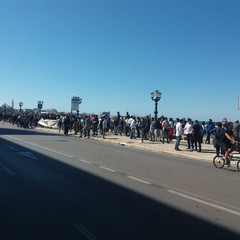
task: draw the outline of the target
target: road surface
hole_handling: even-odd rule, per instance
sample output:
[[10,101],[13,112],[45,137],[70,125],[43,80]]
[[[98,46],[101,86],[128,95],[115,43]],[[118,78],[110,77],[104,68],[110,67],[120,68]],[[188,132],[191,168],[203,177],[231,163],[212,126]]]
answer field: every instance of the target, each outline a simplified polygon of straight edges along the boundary
[[22,129],[5,124],[0,126],[0,217],[0,239],[7,239],[85,239],[89,240],[156,239],[240,239],[240,209],[239,172],[227,169],[220,170],[215,168],[209,162],[195,161],[185,158],[139,150],[89,139],[83,139],[27,129]]

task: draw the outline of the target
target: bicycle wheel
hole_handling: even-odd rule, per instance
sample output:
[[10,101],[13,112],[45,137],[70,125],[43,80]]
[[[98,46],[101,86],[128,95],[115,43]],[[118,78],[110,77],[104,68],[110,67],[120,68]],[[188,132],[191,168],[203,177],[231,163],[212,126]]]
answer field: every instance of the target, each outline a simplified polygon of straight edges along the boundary
[[239,172],[240,170],[240,161],[237,162],[237,168]]
[[225,163],[224,158],[223,160],[223,156],[215,156],[213,159],[213,163],[216,168],[223,168],[223,167]]

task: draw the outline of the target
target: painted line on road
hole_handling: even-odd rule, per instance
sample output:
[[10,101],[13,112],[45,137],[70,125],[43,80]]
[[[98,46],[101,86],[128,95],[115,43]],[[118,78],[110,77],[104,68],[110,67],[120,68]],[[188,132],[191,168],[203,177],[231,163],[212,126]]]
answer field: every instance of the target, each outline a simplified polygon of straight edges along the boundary
[[10,136],[7,137],[11,138],[13,138],[11,139],[17,140],[24,143],[37,147],[42,149],[47,150],[51,152],[58,153],[56,154],[62,155],[66,157],[73,158],[73,156],[63,153],[62,153],[58,151],[53,150],[49,148],[38,145],[27,141],[21,140],[21,139]]
[[12,150],[16,151],[18,150],[14,147],[9,145],[5,145],[6,147]]
[[79,161],[89,164],[92,164],[92,162],[87,160],[79,159]]
[[0,167],[4,170],[10,175],[12,176],[17,174],[16,173],[4,165],[5,164],[0,163]]
[[131,176],[127,176],[128,178],[142,183],[150,185],[151,183],[142,179],[135,177]]
[[215,204],[202,200],[198,198],[192,197],[188,195],[172,190],[167,190],[167,192],[172,193],[172,194],[177,195],[182,197],[199,203],[215,208],[229,213],[232,214],[239,216],[240,216],[240,212],[224,207],[219,205]]
[[102,166],[99,166],[99,168],[112,172],[116,172],[116,170],[106,167]]
[[74,228],[75,228],[80,232],[89,240],[100,240],[94,235],[87,229],[82,225],[80,224],[73,224]]

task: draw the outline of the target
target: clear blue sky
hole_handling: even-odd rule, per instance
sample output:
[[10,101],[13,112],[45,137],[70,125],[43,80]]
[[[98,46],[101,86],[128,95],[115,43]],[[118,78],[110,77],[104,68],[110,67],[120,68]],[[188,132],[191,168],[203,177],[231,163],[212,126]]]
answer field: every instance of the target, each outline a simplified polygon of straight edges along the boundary
[[239,119],[238,98],[240,91],[240,0],[234,0],[0,0],[0,82],[1,86],[0,105],[6,103],[10,105],[13,98],[16,109],[20,100],[24,103],[23,108],[36,108],[39,100],[44,101],[43,109],[54,108],[60,111],[70,111],[70,102],[72,94],[80,97],[84,100],[80,106],[80,112],[99,113],[103,111],[110,111],[113,116],[118,110],[123,116],[128,110],[130,114],[139,115],[154,114],[154,103],[150,97],[150,93],[156,89],[162,92],[162,98],[159,104],[159,114],[174,118],[179,117],[189,117],[200,120],[207,120],[211,118],[216,122],[226,117],[230,120]]

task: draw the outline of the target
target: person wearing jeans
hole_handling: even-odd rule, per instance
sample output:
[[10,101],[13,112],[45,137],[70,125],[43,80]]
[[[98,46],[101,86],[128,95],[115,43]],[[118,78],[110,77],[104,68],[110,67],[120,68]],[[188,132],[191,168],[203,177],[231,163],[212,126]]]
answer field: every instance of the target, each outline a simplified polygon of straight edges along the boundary
[[180,119],[180,121],[178,117],[176,120],[177,120],[176,127],[176,133],[175,131],[176,139],[175,150],[177,151],[181,151],[179,148],[180,143],[183,132],[182,121],[184,120]]

